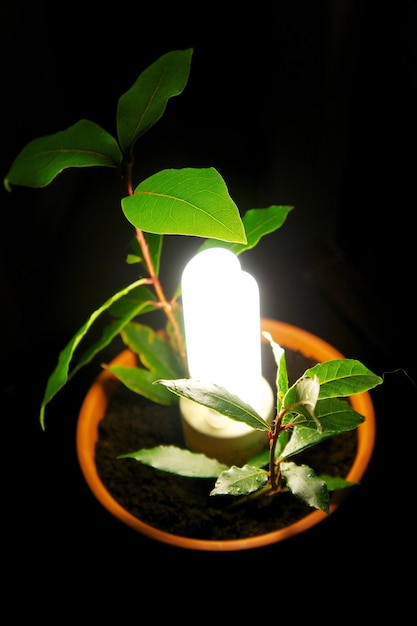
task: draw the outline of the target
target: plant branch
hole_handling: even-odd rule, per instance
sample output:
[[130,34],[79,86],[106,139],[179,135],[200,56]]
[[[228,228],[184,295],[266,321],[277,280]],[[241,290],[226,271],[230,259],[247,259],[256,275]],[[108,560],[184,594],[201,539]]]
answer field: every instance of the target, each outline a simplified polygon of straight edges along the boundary
[[143,231],[137,228],[136,229],[136,237],[142,252],[144,260],[146,264],[150,278],[155,290],[157,297],[162,308],[173,328],[176,347],[185,367],[187,370],[185,350],[181,333],[178,322],[173,312],[172,304],[168,301],[166,297],[159,279],[155,271],[153,263],[150,255],[148,246]]
[[269,461],[269,470],[271,487],[273,491],[277,489],[278,485],[279,477],[279,465],[275,461],[275,452],[278,439],[281,429],[282,420],[286,412],[286,409],[282,409],[278,414],[275,419],[273,423],[273,429],[270,435],[270,439],[269,444],[270,448]]
[[[146,265],[150,279],[150,281],[153,286],[159,302],[168,320],[171,324],[173,329],[175,346],[174,346],[182,361],[186,372],[187,370],[187,364],[185,348],[181,331],[177,320],[174,314],[172,303],[168,301],[166,297],[153,263],[145,236],[142,230],[136,227],[135,230],[137,240],[143,256],[143,259]],[[132,179],[133,157],[132,153],[125,163],[126,169],[126,181],[128,194],[133,195]]]

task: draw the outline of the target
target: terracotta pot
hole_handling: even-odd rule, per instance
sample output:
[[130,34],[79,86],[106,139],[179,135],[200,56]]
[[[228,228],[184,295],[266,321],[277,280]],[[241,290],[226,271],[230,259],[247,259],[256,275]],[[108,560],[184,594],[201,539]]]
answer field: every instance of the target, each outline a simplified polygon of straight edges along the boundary
[[[227,540],[210,540],[190,538],[169,533],[156,528],[142,521],[123,508],[112,496],[99,478],[95,463],[95,445],[98,439],[98,426],[105,413],[109,399],[119,383],[110,372],[104,370],[98,377],[89,390],[81,407],[77,427],[76,440],[78,459],[85,478],[91,490],[104,507],[118,519],[142,534],[157,541],[188,549],[211,551],[227,551],[249,549],[263,546],[281,541],[307,530],[328,517],[321,510],[314,510],[303,518],[285,528],[252,537]],[[262,319],[262,329],[270,333],[274,340],[287,349],[299,351],[305,356],[321,362],[337,358],[344,358],[342,354],[326,342],[312,334],[289,324],[268,319]],[[357,429],[358,442],[356,456],[346,479],[355,482],[360,481],[369,463],[375,443],[375,415],[372,401],[369,392],[351,396],[350,401],[354,409],[365,417],[365,421]],[[130,366],[136,363],[135,355],[126,349],[113,362]],[[341,500],[333,499],[330,507],[331,513],[339,506]]]

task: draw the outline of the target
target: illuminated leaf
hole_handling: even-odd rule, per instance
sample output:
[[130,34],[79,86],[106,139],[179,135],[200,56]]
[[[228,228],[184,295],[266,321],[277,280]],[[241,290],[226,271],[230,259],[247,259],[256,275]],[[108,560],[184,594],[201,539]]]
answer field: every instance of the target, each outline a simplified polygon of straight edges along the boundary
[[146,179],[138,185],[133,195],[122,199],[122,208],[127,219],[136,227],[146,232],[161,234],[179,234],[213,238],[228,241],[245,242],[246,238],[244,229],[237,206],[230,196],[223,178],[214,168],[184,168],[163,170]]

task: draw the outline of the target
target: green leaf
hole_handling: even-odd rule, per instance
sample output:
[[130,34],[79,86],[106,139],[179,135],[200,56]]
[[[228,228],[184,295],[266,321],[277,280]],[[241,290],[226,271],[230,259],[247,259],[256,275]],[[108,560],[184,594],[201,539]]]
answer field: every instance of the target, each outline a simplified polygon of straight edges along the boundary
[[37,138],[26,145],[13,162],[9,171],[4,180],[5,188],[10,191],[13,184],[31,187],[45,187],[61,172],[66,168],[77,167],[103,166],[116,168],[120,166],[122,159],[122,155],[116,140],[106,131],[94,122],[83,119],[67,129],[54,134]]
[[191,378],[189,379],[165,380],[158,380],[156,382],[165,386],[173,393],[191,400],[216,411],[236,421],[243,422],[254,429],[270,431],[272,429],[265,420],[251,407],[219,385],[204,382]]
[[151,328],[145,325],[137,323],[130,323],[125,325],[121,333],[122,339],[129,348],[138,355],[143,367],[128,367],[115,365],[108,368],[126,387],[154,402],[165,405],[172,405],[177,403],[177,398],[165,388],[154,384],[156,379],[163,377],[183,375],[183,370],[170,345]]
[[[319,395],[320,389],[320,384],[317,375],[311,378],[308,376],[301,376],[291,388],[291,393],[287,393],[284,397],[283,402],[283,407],[291,409],[292,412],[300,414],[309,420],[313,419],[319,432],[322,432],[322,426],[315,413],[315,409]],[[285,418],[284,423],[290,423]],[[298,421],[296,417],[294,421]]]
[[150,370],[138,367],[132,367],[117,365],[109,365],[108,370],[128,388],[135,393],[145,397],[155,403],[167,406],[171,406],[177,404],[178,399],[168,392],[164,387],[160,387],[154,384],[155,380],[159,376],[158,371]]
[[124,343],[134,352],[139,355],[140,360],[144,366],[154,372],[158,372],[158,377],[171,378],[184,375],[184,371],[170,345],[154,331],[151,327],[135,322],[126,324],[121,334]]
[[40,410],[40,422],[43,429],[45,426],[45,408],[55,395],[80,368],[91,360],[96,353],[110,342],[115,335],[119,333],[120,329],[146,306],[145,303],[140,303],[137,307],[133,307],[124,317],[107,329],[100,340],[93,345],[79,362],[69,376],[69,366],[72,360],[75,350],[99,316],[103,314],[115,301],[145,282],[145,279],[140,279],[115,294],[110,298],[100,307],[94,311],[61,352],[60,352],[57,365],[49,377]]
[[[152,233],[143,233],[154,270],[155,275],[159,275],[161,252],[162,252],[163,236]],[[140,262],[146,273],[149,274],[149,270],[145,261],[140,247],[136,237],[134,237],[131,242],[132,248],[136,256],[134,259],[128,258],[132,256],[128,254],[127,263]]]
[[268,471],[246,464],[241,468],[233,466],[220,474],[210,495],[225,495],[238,496],[247,495],[258,490],[268,483]]
[[229,241],[246,242],[246,236],[238,208],[230,196],[223,178],[214,168],[184,168],[164,170],[157,173],[140,183],[133,194],[122,199],[122,208],[127,219],[136,227],[146,232],[161,234],[178,234],[212,238]]
[[269,332],[262,332],[263,336],[269,341],[277,368],[276,380],[277,392],[277,412],[279,412],[281,408],[283,399],[288,389],[288,377],[286,359],[285,350],[277,343],[273,339]]
[[320,474],[320,478],[326,482],[327,487],[328,491],[334,491],[354,486],[358,484],[357,482],[345,480],[346,479],[336,476],[332,476]]
[[132,458],[144,464],[160,470],[188,477],[207,478],[216,478],[227,467],[216,460],[208,458],[204,454],[196,453],[178,448],[174,446],[165,446],[161,445],[150,449],[144,449],[118,456],[118,458]]
[[120,144],[125,153],[129,154],[137,140],[141,136],[159,120],[166,108],[168,100],[172,97],[181,94],[187,84],[193,49],[170,51],[158,59],[143,71],[129,90],[119,98],[117,112],[117,131]]
[[305,371],[305,375],[318,377],[320,382],[320,399],[335,397],[344,397],[367,391],[379,385],[383,382],[382,378],[376,375],[360,362],[353,359],[337,359],[317,364]]
[[[303,423],[294,426],[290,439],[281,454],[282,458],[287,458],[328,438],[356,428],[363,422],[365,418],[354,410],[346,400],[342,400],[335,398],[318,400],[315,410],[315,415],[316,419],[304,417]],[[320,422],[322,431],[318,430],[316,420]]]
[[247,239],[247,243],[238,243],[207,241],[202,245],[199,251],[216,246],[227,248],[237,255],[253,248],[257,245],[262,237],[275,231],[281,227],[285,221],[288,214],[294,207],[288,206],[273,205],[267,208],[250,209],[244,215],[242,219]]
[[329,497],[326,482],[319,478],[311,468],[305,465],[299,466],[292,462],[286,463],[282,462],[280,466],[282,473],[288,487],[292,493],[309,506],[323,510],[326,514],[330,514],[329,501]]

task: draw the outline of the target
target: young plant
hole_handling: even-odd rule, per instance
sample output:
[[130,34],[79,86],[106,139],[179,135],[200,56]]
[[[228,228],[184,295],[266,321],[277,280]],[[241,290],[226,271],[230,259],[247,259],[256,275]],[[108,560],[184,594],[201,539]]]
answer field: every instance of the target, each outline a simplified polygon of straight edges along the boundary
[[[289,389],[284,351],[269,338],[277,365],[277,413],[271,425],[226,390],[187,378],[188,374],[179,287],[169,297],[159,279],[164,237],[171,234],[198,237],[204,239],[199,250],[212,246],[222,246],[239,255],[255,247],[264,236],[281,228],[293,206],[278,205],[248,210],[242,217],[222,177],[215,168],[164,169],[133,186],[134,150],[137,142],[164,114],[169,99],[182,93],[188,81],[193,49],[171,51],[163,55],[143,71],[131,87],[119,98],[116,115],[116,137],[94,122],[83,119],[66,129],[31,141],[18,154],[4,179],[5,188],[10,192],[13,186],[46,187],[66,168],[104,167],[113,169],[125,182],[126,194],[121,200],[122,212],[133,228],[132,249],[126,260],[136,270],[134,280],[111,296],[91,314],[59,354],[58,362],[47,381],[39,416],[41,427],[45,429],[45,410],[47,405],[81,368],[90,362],[118,336],[138,356],[138,365],[134,367],[106,366],[128,388],[154,402],[167,405],[177,403],[179,395],[186,397],[269,434],[270,448],[242,468],[228,468],[215,460],[184,450],[163,447],[126,454],[148,464],[170,472],[177,470],[179,460],[182,475],[216,476],[217,481],[212,494],[240,495],[266,491],[279,492],[287,488],[311,506],[328,511],[328,490],[343,487],[346,481],[314,476],[313,470],[286,460],[298,452],[327,438],[358,426],[364,420],[341,397],[366,391],[383,381],[356,360],[338,360],[315,365]],[[166,317],[165,327],[156,330],[140,321],[142,315],[162,310]],[[85,347],[86,339],[100,321],[102,333]]]

